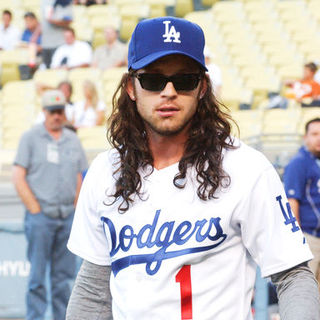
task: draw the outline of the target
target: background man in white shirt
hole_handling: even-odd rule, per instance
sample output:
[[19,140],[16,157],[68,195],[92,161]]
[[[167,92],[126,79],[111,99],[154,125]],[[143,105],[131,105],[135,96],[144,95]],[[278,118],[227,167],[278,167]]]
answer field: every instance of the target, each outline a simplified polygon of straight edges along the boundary
[[11,11],[7,10],[4,10],[2,14],[2,19],[3,23],[0,26],[0,49],[3,50],[11,50],[13,49],[19,44],[20,40],[20,32],[18,28],[17,28],[11,24],[12,19],[12,15]]
[[90,66],[92,58],[92,51],[91,47],[87,42],[76,40],[75,31],[71,28],[66,28],[64,31],[64,37],[65,43],[57,48],[53,55],[51,64],[51,68],[63,68],[70,69]]

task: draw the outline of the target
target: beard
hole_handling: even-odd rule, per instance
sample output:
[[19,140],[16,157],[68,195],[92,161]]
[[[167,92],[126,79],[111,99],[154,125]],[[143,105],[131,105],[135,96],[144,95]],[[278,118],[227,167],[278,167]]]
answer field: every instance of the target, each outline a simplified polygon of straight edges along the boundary
[[162,128],[161,126],[157,126],[156,124],[152,123],[146,119],[142,118],[146,128],[147,128],[151,131],[159,135],[160,136],[166,137],[175,136],[185,130],[185,128],[189,126],[193,118],[193,115],[191,118],[187,119],[178,125],[172,127],[172,128],[169,127],[165,128],[167,127]]

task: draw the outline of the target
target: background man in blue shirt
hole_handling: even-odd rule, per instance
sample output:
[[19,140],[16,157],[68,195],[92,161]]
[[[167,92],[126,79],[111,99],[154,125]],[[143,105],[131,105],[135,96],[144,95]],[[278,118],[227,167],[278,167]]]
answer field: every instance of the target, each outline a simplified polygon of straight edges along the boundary
[[24,30],[22,35],[21,40],[27,43],[34,42],[38,44],[40,47],[41,42],[41,38],[40,25],[37,18],[33,12],[28,12],[24,14],[25,26],[25,30]]
[[305,145],[300,148],[298,152],[286,167],[284,177],[285,188],[290,205],[296,217],[299,222],[314,256],[314,259],[310,262],[310,266],[316,277],[319,283],[320,277],[320,118],[315,118],[306,123],[305,130],[305,134],[304,139]]

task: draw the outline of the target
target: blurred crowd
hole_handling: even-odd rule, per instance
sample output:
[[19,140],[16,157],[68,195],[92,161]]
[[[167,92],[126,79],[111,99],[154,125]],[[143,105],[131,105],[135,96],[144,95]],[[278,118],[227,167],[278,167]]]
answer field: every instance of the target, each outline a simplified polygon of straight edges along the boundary
[[[96,4],[106,4],[106,0],[41,0],[40,17],[36,16],[34,12],[24,12],[24,30],[20,30],[12,24],[13,13],[9,10],[3,10],[2,15],[2,22],[0,26],[0,50],[11,50],[19,48],[27,48],[29,57],[28,64],[25,68],[20,68],[20,72],[26,72],[27,76],[21,75],[21,79],[31,78],[37,69],[60,69],[71,70],[77,68],[97,68],[102,71],[112,68],[127,66],[127,44],[119,40],[119,31],[114,26],[105,24],[104,33],[104,44],[93,47],[90,42],[79,40],[72,26],[73,19],[72,8],[76,5],[88,6]],[[270,92],[267,108],[287,108],[289,99],[296,99],[303,107],[320,105],[320,74],[317,63],[309,62],[302,67],[302,79],[284,81],[280,92]],[[94,84],[88,80],[83,83],[83,94],[84,100],[73,104],[70,96],[66,97],[70,106],[66,108],[66,120],[75,128],[86,126],[93,126],[103,124],[102,116],[106,106],[98,96],[97,89]],[[222,88],[222,74],[219,66],[215,63],[214,54],[206,47],[204,53],[215,96],[220,100]],[[48,88],[40,83],[36,83],[41,94]],[[43,115],[39,114],[36,121],[43,119]],[[72,91],[72,84],[68,83],[69,91]]]
[[[22,48],[28,48],[28,65],[19,71],[26,72],[30,78],[37,69],[64,69],[68,70],[79,68],[94,67],[103,71],[109,68],[119,67],[127,65],[127,45],[119,40],[118,31],[112,26],[106,25],[104,31],[105,43],[93,49],[90,43],[78,40],[74,30],[70,26],[73,20],[72,13],[72,5],[77,4],[81,5],[102,4],[106,1],[97,1],[41,0],[41,17],[37,17],[33,12],[25,12],[24,17],[25,30],[20,30],[12,24],[13,12],[5,9],[2,13],[2,22],[0,26],[0,50],[12,50]],[[104,103],[98,96],[96,85],[88,79],[83,82],[83,94],[84,100],[73,104],[71,100],[72,84],[67,82],[59,84],[58,89],[62,90],[68,102],[65,113],[67,123],[74,128],[102,125],[106,107]],[[54,89],[37,82],[38,90],[41,94],[48,89]],[[41,111],[35,122],[40,122],[45,119]],[[25,75],[20,77],[26,79]]]

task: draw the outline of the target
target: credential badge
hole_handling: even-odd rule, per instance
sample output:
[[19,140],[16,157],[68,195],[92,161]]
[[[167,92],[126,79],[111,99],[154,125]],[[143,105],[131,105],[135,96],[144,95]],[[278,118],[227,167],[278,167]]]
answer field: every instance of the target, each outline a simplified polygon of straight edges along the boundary
[[164,42],[170,42],[181,43],[180,36],[180,32],[177,32],[174,26],[172,25],[169,30],[169,24],[172,22],[167,20],[168,21],[163,21],[163,24],[165,24],[165,33],[163,34]]

